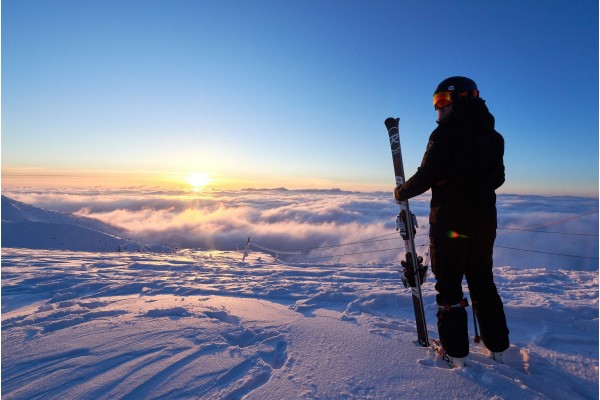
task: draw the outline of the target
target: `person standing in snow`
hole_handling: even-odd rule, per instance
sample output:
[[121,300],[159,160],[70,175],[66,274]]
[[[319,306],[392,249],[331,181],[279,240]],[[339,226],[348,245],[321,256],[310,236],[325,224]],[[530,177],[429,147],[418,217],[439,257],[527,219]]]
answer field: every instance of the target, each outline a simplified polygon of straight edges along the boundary
[[407,200],[431,189],[430,218],[431,266],[436,279],[437,324],[440,341],[447,355],[451,357],[456,365],[464,365],[463,360],[469,353],[466,301],[463,296],[462,279],[466,278],[473,307],[479,321],[482,340],[493,358],[501,359],[501,353],[509,348],[509,334],[502,302],[493,279],[493,262],[492,257],[497,225],[495,190],[505,182],[503,157],[504,149],[504,139],[495,129],[495,120],[483,100],[474,81],[465,77],[451,77],[441,82],[434,93],[433,102],[438,114],[438,126],[431,134],[421,165],[415,174],[402,185],[395,188],[394,197],[399,201]]

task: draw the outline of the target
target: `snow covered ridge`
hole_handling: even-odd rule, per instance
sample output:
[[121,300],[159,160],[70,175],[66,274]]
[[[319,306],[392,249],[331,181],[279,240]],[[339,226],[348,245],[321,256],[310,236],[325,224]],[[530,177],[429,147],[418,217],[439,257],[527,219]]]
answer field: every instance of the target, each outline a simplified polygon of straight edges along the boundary
[[138,251],[173,252],[172,248],[162,245],[149,245],[133,240],[127,240],[120,236],[127,233],[124,229],[102,222],[96,219],[58,212],[45,210],[2,196],[1,200],[2,230],[2,247],[28,248],[39,249],[58,249],[78,251]]
[[[561,269],[501,267],[495,269],[496,282],[504,302],[512,340],[504,365],[488,359],[481,345],[472,343],[466,369],[450,371],[430,350],[417,345],[410,293],[402,287],[397,263],[346,264],[287,264],[272,261],[272,256],[251,251],[243,263],[241,252],[184,250],[173,254],[79,252],[2,248],[2,399],[243,399],[247,400],[318,399],[580,399],[598,399],[598,272]],[[422,287],[431,337],[436,337],[434,283],[430,276]]]

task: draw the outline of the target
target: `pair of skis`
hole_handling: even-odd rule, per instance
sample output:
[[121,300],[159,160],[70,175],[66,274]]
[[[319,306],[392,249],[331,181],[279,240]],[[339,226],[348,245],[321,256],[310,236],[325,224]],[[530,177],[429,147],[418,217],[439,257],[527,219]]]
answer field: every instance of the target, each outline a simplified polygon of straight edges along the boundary
[[[403,267],[402,278],[404,286],[411,289],[417,331],[418,343],[424,347],[431,347],[434,352],[451,367],[453,367],[452,359],[446,354],[439,341],[435,339],[430,343],[428,335],[422,295],[421,286],[425,279],[427,267],[422,265],[422,257],[417,256],[414,240],[417,224],[416,218],[410,211],[408,200],[398,201],[400,211],[396,221],[398,230],[405,244],[405,260],[400,263]],[[399,132],[399,118],[386,118],[385,123],[389,137],[395,175],[396,186],[402,185],[405,181],[405,175],[401,150]]]
[[[411,289],[417,330],[418,342],[424,347],[429,347],[430,343],[428,335],[422,295],[421,286],[425,279],[427,267],[422,264],[423,259],[417,255],[414,240],[416,232],[417,222],[415,216],[410,211],[408,200],[398,202],[400,210],[397,220],[397,229],[405,244],[406,258],[401,264],[404,268],[402,279],[405,287]],[[385,125],[388,130],[389,137],[395,174],[396,186],[402,185],[405,181],[405,176],[401,151],[398,123],[400,118],[386,118]]]

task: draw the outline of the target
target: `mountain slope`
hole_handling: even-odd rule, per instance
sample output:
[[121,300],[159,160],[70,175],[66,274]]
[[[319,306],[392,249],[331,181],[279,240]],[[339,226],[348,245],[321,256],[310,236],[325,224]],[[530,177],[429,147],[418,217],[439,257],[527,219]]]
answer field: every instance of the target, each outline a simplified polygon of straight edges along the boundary
[[167,246],[157,245],[148,245],[135,241],[127,240],[120,236],[125,232],[121,229],[91,218],[81,217],[70,214],[46,210],[39,208],[2,196],[1,208],[2,222],[2,247],[12,247],[36,249],[57,249],[79,251],[148,251],[167,252],[172,250]]

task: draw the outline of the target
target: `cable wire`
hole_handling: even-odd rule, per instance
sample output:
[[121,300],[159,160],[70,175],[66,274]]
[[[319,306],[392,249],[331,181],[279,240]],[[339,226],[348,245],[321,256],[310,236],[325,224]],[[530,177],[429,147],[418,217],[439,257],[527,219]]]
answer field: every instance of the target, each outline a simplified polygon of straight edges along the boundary
[[557,234],[567,235],[582,236],[597,237],[600,235],[598,234],[578,233],[566,232],[544,231],[535,230],[529,229],[509,228],[505,228],[499,227],[496,229],[503,230],[517,231],[530,232],[540,233]]
[[554,255],[568,257],[587,259],[598,260],[600,259],[597,257],[582,256],[576,255],[558,253],[541,251],[534,250],[509,247],[503,246],[496,246],[495,244],[494,248],[500,248],[514,250],[530,252],[537,253]]
[[[261,249],[283,255],[294,255],[305,254],[311,251],[325,249],[333,248],[364,243],[370,243],[390,240],[394,240],[397,238],[385,238],[399,233],[395,232],[361,240],[335,245],[322,246],[310,248],[305,248],[293,251],[287,250],[277,250],[264,247],[252,242],[251,245]],[[499,227],[498,229],[520,232],[528,232],[582,236],[597,237],[599,234],[576,233],[545,231],[539,231],[535,229],[558,224],[568,221],[580,218],[598,212],[598,210],[593,210],[585,213],[540,225],[535,226],[529,229],[515,228],[507,228]],[[494,248],[498,248],[536,253],[553,255],[576,258],[598,260],[598,257],[592,257],[535,250],[529,249],[515,248],[506,246],[494,245]],[[301,261],[348,256],[381,252],[396,250],[402,250],[402,248],[392,248],[388,249],[374,250],[350,253],[324,256],[317,257],[303,258]],[[422,247],[427,246],[427,244],[421,244],[416,247]],[[414,235],[417,236],[422,236],[426,234]]]

